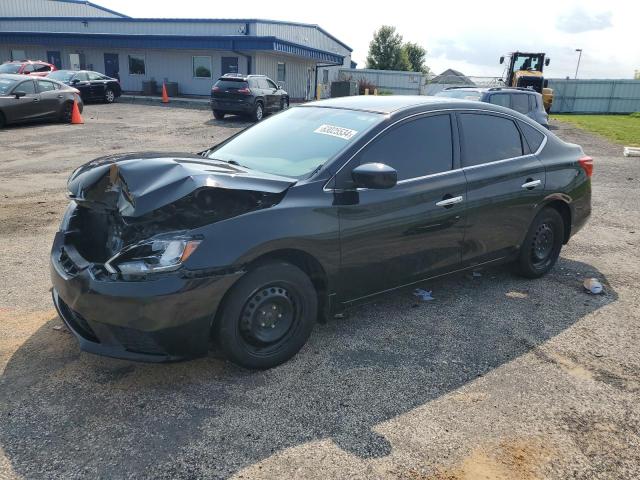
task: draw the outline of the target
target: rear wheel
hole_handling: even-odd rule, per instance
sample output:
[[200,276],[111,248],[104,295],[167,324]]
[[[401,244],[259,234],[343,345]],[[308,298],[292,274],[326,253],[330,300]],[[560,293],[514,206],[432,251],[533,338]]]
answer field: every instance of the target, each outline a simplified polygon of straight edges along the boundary
[[294,356],[306,342],[312,330],[317,313],[317,295],[311,280],[303,271],[293,265],[283,262],[274,262],[264,264],[247,273],[229,292],[218,315],[215,332],[219,347],[229,360],[243,367],[254,369],[265,369],[279,365]]
[[60,116],[60,121],[64,123],[71,123],[72,114],[73,110],[73,104],[72,102],[68,102],[63,105]]
[[3,113],[0,112],[0,129],[4,128],[6,124],[6,120]]
[[264,108],[262,102],[258,101],[260,102],[256,102],[254,109],[252,113],[251,117],[253,121],[257,122],[261,121],[264,115]]
[[219,120],[223,120],[225,117],[225,113],[218,110],[213,110],[213,115],[215,119]]
[[522,275],[528,278],[537,278],[542,276],[552,269],[558,258],[562,247],[564,235],[564,222],[561,215],[554,208],[545,208],[537,215],[531,225],[524,242],[521,247],[519,256],[517,263],[518,272]]
[[108,89],[105,91],[104,98],[105,103],[109,103],[109,104],[114,102],[116,98],[114,90]]

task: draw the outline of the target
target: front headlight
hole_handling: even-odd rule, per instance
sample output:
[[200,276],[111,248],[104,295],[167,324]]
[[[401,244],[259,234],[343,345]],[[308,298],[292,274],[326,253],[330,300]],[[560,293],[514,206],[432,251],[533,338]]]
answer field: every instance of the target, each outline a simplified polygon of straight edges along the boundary
[[110,273],[119,273],[127,275],[143,275],[151,273],[172,271],[179,268],[197,248],[201,241],[192,237],[177,235],[173,234],[158,236],[125,248],[106,262],[105,267]]

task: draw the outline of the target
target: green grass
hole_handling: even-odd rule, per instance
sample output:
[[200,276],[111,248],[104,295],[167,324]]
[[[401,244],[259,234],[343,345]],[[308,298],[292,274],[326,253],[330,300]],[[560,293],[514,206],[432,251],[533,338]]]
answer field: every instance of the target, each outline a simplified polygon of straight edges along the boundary
[[614,142],[628,146],[640,146],[640,118],[634,114],[628,115],[582,115],[557,114],[552,116],[552,118],[562,122],[566,122],[591,132],[599,134]]

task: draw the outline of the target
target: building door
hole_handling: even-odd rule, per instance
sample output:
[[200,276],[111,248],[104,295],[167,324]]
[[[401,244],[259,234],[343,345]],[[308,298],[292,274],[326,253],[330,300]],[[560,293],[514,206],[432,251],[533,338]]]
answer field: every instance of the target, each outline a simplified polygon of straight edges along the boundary
[[119,74],[119,58],[118,54],[112,53],[104,53],[104,62],[105,68],[104,72],[106,76],[118,79],[120,79]]
[[222,75],[229,73],[238,73],[238,57],[221,57],[221,69]]
[[62,69],[61,55],[60,51],[47,51],[47,59],[48,63],[53,64],[58,69]]

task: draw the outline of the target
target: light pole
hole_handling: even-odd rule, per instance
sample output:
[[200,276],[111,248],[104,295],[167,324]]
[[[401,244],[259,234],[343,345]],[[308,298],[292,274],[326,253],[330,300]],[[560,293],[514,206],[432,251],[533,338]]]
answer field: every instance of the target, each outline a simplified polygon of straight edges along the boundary
[[580,64],[581,57],[582,53],[582,49],[575,49],[576,52],[579,52],[578,62],[577,63],[575,75],[575,79],[577,79],[578,71]]

